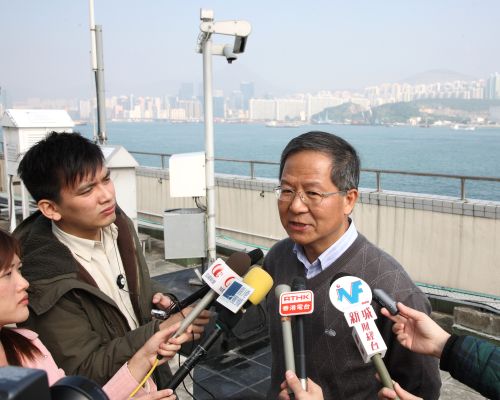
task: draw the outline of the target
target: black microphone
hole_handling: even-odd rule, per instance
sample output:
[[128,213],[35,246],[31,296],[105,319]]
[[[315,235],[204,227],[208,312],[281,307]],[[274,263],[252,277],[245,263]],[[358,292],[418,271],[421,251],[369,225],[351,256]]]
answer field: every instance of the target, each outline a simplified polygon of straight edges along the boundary
[[260,248],[256,248],[247,253],[251,260],[251,265],[255,265],[256,264],[262,259],[264,255],[262,250]]
[[194,367],[207,353],[210,348],[222,333],[230,331],[239,321],[242,317],[246,308],[250,306],[259,304],[265,297],[272,287],[273,281],[270,275],[261,268],[252,268],[244,278],[243,282],[252,287],[254,291],[245,304],[240,312],[235,313],[221,306],[217,305],[218,315],[215,325],[215,329],[208,335],[202,343],[200,343],[176,372],[167,386],[167,388],[175,390]]
[[389,312],[392,316],[398,315],[399,311],[397,307],[397,302],[390,297],[384,290],[375,288],[377,289],[372,289],[373,298],[381,307],[385,307]]
[[[305,345],[304,324],[303,316],[298,314],[295,318],[295,345],[296,353],[295,359],[296,363],[297,375],[301,383],[302,388],[307,391],[306,357]],[[292,282],[292,286],[291,287],[292,291],[297,291],[306,290],[306,283],[305,278],[301,277],[295,277]]]
[[239,312],[235,314],[228,310],[222,310],[218,313],[218,317],[215,324],[215,329],[206,337],[202,343],[198,344],[195,349],[178,369],[166,387],[175,390],[178,386],[185,378],[198,362],[202,360],[208,352],[211,347],[223,332],[229,332],[239,321],[243,314]]

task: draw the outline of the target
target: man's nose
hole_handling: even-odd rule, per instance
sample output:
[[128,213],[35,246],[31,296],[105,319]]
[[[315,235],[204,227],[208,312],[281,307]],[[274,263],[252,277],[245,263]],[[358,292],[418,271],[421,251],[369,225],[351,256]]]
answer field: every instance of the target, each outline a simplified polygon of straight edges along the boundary
[[304,196],[303,192],[296,192],[295,195],[290,204],[290,208],[294,211],[301,211],[306,210],[309,208],[308,207],[304,200]]
[[114,188],[113,184],[110,182],[105,185],[100,185],[100,200],[103,201],[108,201],[112,199],[114,195]]

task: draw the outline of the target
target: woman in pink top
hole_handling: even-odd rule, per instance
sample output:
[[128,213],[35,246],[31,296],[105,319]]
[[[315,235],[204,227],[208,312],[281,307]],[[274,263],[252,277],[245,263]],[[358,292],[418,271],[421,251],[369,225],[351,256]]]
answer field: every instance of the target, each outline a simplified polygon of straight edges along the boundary
[[[49,386],[66,375],[64,371],[57,366],[50,353],[38,338],[37,334],[31,330],[9,328],[4,325],[19,323],[26,320],[29,314],[27,289],[29,284],[21,275],[20,249],[16,240],[0,229],[0,366],[13,365],[24,367],[42,369],[47,371]],[[157,331],[106,384],[103,389],[111,400],[128,399],[130,395],[149,371],[158,354],[163,356],[159,363],[164,362],[173,357],[180,348],[180,345],[188,339],[188,332],[175,339],[170,338],[177,329],[179,324],[175,324],[168,329]],[[154,383],[150,378],[146,383],[137,393],[135,399],[148,400],[164,399],[172,400],[176,398],[171,389],[157,391]]]

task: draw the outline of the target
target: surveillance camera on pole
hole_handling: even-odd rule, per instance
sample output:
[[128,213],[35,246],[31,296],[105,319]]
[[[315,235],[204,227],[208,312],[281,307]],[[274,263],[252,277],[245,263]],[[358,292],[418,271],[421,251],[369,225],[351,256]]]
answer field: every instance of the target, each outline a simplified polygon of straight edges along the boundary
[[[214,21],[214,15],[213,10],[205,9],[200,9],[200,32],[197,43],[197,52],[203,54],[203,76],[204,98],[205,133],[205,151],[207,222],[207,256],[209,264],[216,260],[216,248],[215,205],[214,152],[213,121],[212,71],[212,55],[217,55],[224,56],[230,65],[237,57],[237,55],[243,53],[245,49],[247,38],[251,31],[251,26],[249,22],[240,20],[218,21]],[[216,34],[234,37],[234,43],[223,45],[212,44],[211,36]]]
[[[251,26],[249,22],[241,20],[217,21],[216,23],[213,19],[213,11],[211,10],[202,9],[200,13],[200,18],[202,21],[200,25],[200,29],[202,33],[198,45],[198,52],[202,52],[202,46],[204,41],[209,40],[212,34],[218,34],[230,36],[234,36],[235,40],[231,50],[230,45],[220,46],[222,47],[216,46],[212,49],[212,55],[224,55],[230,64],[237,57],[233,55],[243,53],[245,50],[247,38],[251,31]],[[231,57],[226,56],[230,52],[232,53]]]

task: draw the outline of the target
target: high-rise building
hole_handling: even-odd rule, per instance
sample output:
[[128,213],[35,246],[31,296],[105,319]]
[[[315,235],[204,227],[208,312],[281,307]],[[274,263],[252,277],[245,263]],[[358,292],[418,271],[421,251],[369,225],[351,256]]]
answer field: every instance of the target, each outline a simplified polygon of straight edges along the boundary
[[240,85],[240,89],[242,96],[242,109],[248,112],[249,108],[249,103],[250,99],[254,98],[255,94],[254,93],[254,83],[252,82],[241,82]]
[[500,99],[500,75],[499,73],[495,73],[490,75],[486,82],[485,93],[485,99]]
[[242,110],[243,108],[243,97],[241,91],[237,90],[233,90],[230,95],[229,98],[229,108],[231,112],[238,110]]
[[297,120],[301,120],[305,119],[306,105],[304,99],[285,98],[283,99],[276,99],[276,120],[280,121]]
[[322,111],[326,108],[337,106],[341,104],[344,100],[329,93],[320,93],[314,96],[310,95],[306,95],[306,119],[310,120],[312,116]]
[[249,114],[249,119],[254,121],[271,120],[276,120],[276,100],[272,99],[251,99],[249,106],[250,107]]
[[132,93],[129,97],[129,105],[128,110],[133,110],[135,105],[135,99],[133,94]]
[[92,110],[91,105],[91,101],[89,100],[80,100],[79,103],[79,119],[86,121],[89,121],[91,118],[91,114]]
[[181,86],[179,92],[179,96],[178,96],[180,100],[190,100],[193,98],[194,94],[194,87],[193,83],[185,82],[180,84],[182,85]]
[[225,119],[226,115],[225,116],[226,111],[225,106],[225,99],[222,90],[214,90],[213,97],[213,114],[214,118],[221,119]]

